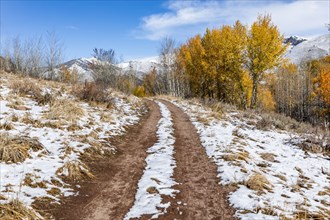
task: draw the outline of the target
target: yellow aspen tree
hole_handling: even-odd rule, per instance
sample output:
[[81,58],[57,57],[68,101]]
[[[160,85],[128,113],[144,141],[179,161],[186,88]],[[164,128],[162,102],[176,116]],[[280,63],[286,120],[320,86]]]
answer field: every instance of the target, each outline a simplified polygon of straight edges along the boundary
[[253,84],[251,103],[251,108],[256,108],[257,103],[258,85],[263,79],[265,72],[279,65],[283,60],[283,54],[285,53],[287,46],[283,44],[284,37],[279,31],[276,25],[272,23],[270,15],[265,15],[263,16],[259,16],[257,21],[253,23],[249,31],[247,43],[247,66],[251,76]]

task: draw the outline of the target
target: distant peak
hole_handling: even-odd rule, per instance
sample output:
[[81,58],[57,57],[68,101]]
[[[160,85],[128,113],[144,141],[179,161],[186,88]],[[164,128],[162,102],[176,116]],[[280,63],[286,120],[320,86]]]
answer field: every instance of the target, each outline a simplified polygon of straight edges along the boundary
[[293,46],[295,46],[301,43],[302,42],[307,40],[307,39],[297,36],[292,36],[285,38],[284,41],[285,44],[289,43]]

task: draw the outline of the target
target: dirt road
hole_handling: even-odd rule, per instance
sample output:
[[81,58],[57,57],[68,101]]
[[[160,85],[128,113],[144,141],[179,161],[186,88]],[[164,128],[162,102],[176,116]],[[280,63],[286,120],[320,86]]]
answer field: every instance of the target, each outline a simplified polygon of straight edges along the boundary
[[167,101],[162,101],[170,110],[173,118],[175,133],[174,135],[176,140],[174,147],[175,147],[175,153],[174,155],[177,165],[174,171],[174,179],[180,184],[175,187],[181,192],[174,199],[170,199],[171,205],[168,210],[168,213],[158,219],[206,219],[210,220],[219,219],[228,220],[233,219],[234,209],[229,206],[226,198],[228,194],[232,189],[228,187],[223,187],[219,185],[219,179],[217,176],[217,169],[215,164],[208,158],[204,149],[201,145],[200,140],[195,127],[191,122],[188,116],[179,108],[173,104]]
[[146,101],[149,108],[149,113],[145,115],[137,125],[128,130],[127,134],[121,137],[117,138],[112,142],[119,152],[116,156],[112,158],[94,162],[89,165],[96,176],[95,180],[91,182],[85,182],[79,191],[79,196],[74,196],[64,200],[63,204],[52,213],[56,219],[78,220],[83,219],[103,220],[108,219],[114,220],[123,218],[133,204],[138,182],[143,173],[145,162],[144,160],[147,155],[146,150],[157,142],[156,134],[157,124],[160,118],[160,113],[158,105],[151,101]]
[[[137,183],[142,175],[145,166],[146,150],[154,144],[157,140],[156,132],[157,130],[157,123],[161,117],[159,109],[156,103],[148,101],[150,111],[141,121],[138,125],[130,129],[126,135],[121,139],[116,141],[115,145],[121,153],[104,164],[100,161],[92,166],[98,178],[93,182],[83,184],[79,192],[79,196],[64,200],[65,203],[55,212],[54,212],[56,219],[105,219],[118,220],[123,218],[133,204],[137,188]],[[166,214],[159,217],[159,219],[206,219],[233,219],[234,210],[229,206],[226,198],[231,189],[218,184],[219,180],[217,176],[216,165],[207,156],[200,142],[199,137],[194,126],[190,121],[188,116],[180,109],[171,103],[166,101],[162,101],[171,112],[174,126],[174,133],[175,139],[174,149],[175,151],[174,156],[177,166],[174,170],[174,179],[179,184],[174,187],[179,191],[175,198],[163,198],[165,202],[172,202]],[[149,219],[151,216],[143,216],[142,219]]]

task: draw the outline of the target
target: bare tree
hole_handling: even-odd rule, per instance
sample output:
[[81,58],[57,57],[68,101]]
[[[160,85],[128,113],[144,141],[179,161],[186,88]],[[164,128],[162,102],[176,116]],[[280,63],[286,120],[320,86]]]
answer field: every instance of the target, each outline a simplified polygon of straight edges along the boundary
[[23,44],[18,38],[14,39],[13,48],[13,58],[16,69],[17,70],[22,74],[37,77],[39,76],[41,70],[43,54],[43,45],[42,38],[40,37],[38,38],[34,38],[26,39]]
[[43,61],[43,56],[44,46],[41,35],[39,38],[35,38],[34,40],[31,40],[31,47],[29,48],[30,60],[29,74],[34,77],[39,77],[41,72]]
[[13,50],[12,59],[11,59],[13,63],[15,71],[16,72],[21,72],[22,70],[22,64],[23,60],[22,47],[21,41],[19,36],[16,36],[13,40],[12,47],[13,45]]
[[11,56],[10,49],[11,43],[8,38],[3,45],[3,42],[1,45],[1,56],[2,56],[0,65],[0,69],[6,71],[6,72],[10,72],[14,70],[14,66],[11,60]]
[[92,56],[98,60],[103,62],[107,62],[112,64],[115,63],[116,63],[116,55],[114,50],[112,49],[107,50],[100,48],[94,48],[93,51]]
[[163,68],[163,72],[162,76],[161,76],[164,82],[165,88],[164,88],[166,92],[171,94],[172,95],[180,96],[180,83],[176,73],[177,72],[176,63],[176,49],[177,45],[174,39],[169,37],[165,37],[161,42],[159,52],[160,62]]
[[55,31],[51,31],[53,32],[47,32],[47,42],[46,59],[46,63],[48,68],[49,74],[49,78],[52,80],[56,79],[55,78],[55,68],[62,62],[63,58],[64,45],[62,41],[59,38]]
[[97,84],[104,86],[102,87],[107,87],[109,86],[115,88],[117,84],[119,77],[118,78],[119,73],[119,69],[112,64],[116,61],[115,52],[113,49],[105,50],[101,48],[99,49],[95,48],[94,50],[93,48],[93,57],[97,59],[97,61],[93,62],[91,66],[92,72],[92,76],[94,80]]

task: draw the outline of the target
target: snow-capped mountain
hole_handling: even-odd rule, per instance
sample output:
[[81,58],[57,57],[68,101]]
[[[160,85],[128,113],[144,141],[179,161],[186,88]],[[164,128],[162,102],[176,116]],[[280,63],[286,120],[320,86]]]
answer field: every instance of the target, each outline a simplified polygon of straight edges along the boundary
[[160,69],[161,71],[162,67],[160,64],[158,56],[153,56],[155,57],[150,57],[128,61],[117,64],[117,67],[121,68],[124,72],[130,72],[134,73],[137,77],[141,79],[143,76],[154,68],[159,71]]
[[[113,64],[120,70],[122,71],[119,71],[125,74],[126,73],[135,74],[136,78],[142,79],[143,75],[144,75],[154,68],[157,70],[161,70],[161,66],[158,60],[157,56],[154,57],[151,57],[140,59],[123,62],[118,64]],[[59,65],[58,71],[60,71],[60,67],[64,65],[64,66],[68,67],[71,71],[75,69],[77,72],[79,76],[80,81],[86,81],[84,80],[92,81],[92,74],[91,65],[96,62],[98,62],[96,58],[92,57],[93,58],[80,58],[71,60]]]
[[97,62],[97,59],[93,57],[91,58],[80,58],[71,60],[64,63],[59,66],[63,66],[63,65],[67,67],[72,71],[73,70],[77,71],[77,72],[79,76],[78,78],[82,80],[80,81],[84,81],[86,80],[91,81],[92,79],[92,74],[91,65],[96,62]]
[[285,37],[284,42],[285,44],[289,43],[290,45],[295,46],[296,46],[302,42],[307,40],[307,39],[302,37],[296,36],[291,36],[286,38]]
[[287,42],[291,43],[291,45],[285,55],[286,58],[290,59],[292,63],[298,64],[302,61],[321,58],[330,54],[330,35],[326,33],[326,35],[319,36],[315,38],[309,39],[305,39],[294,37],[288,38]]

